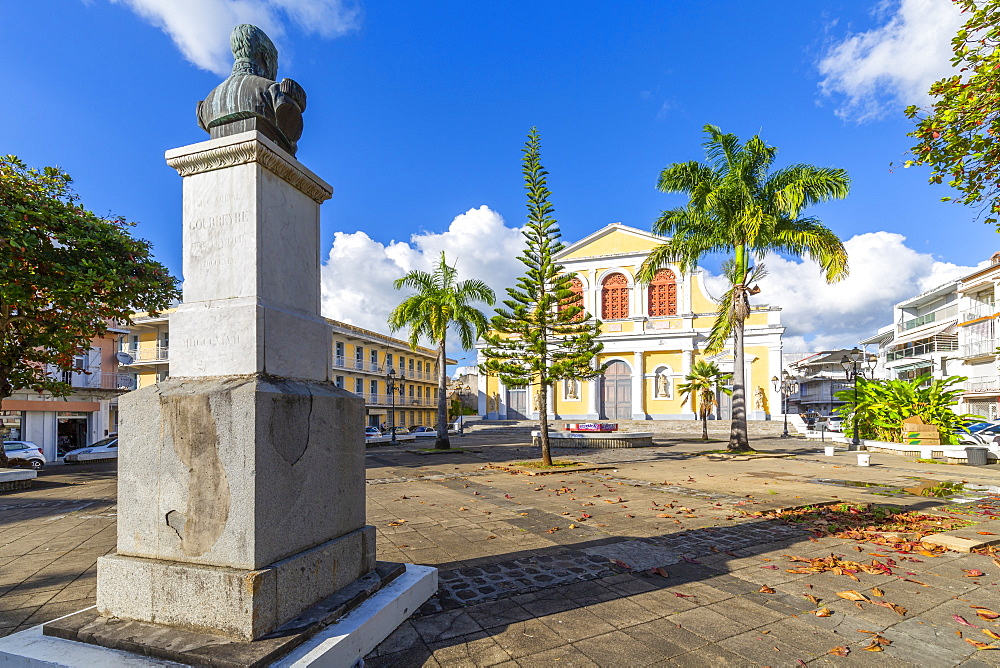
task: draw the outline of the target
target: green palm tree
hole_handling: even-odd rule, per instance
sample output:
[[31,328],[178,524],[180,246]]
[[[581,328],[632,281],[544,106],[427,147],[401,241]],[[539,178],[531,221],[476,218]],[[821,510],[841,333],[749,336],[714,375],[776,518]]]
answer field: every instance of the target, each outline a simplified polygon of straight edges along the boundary
[[450,449],[447,426],[446,363],[446,340],[448,330],[453,327],[457,331],[461,345],[466,349],[472,348],[480,334],[488,326],[486,318],[479,310],[468,304],[472,301],[480,301],[492,306],[495,302],[495,293],[483,281],[472,279],[456,282],[456,268],[447,264],[443,250],[431,273],[414,270],[394,282],[395,289],[410,288],[417,291],[397,306],[389,316],[388,323],[393,332],[410,327],[409,344],[415,350],[421,338],[434,342],[437,348],[438,392],[435,449]]
[[804,208],[818,203],[848,196],[849,178],[845,170],[798,163],[770,172],[777,150],[755,135],[743,145],[733,133],[724,134],[717,126],[705,125],[707,162],[676,163],[663,168],[656,187],[663,192],[688,194],[688,205],[665,211],[653,225],[653,232],[670,238],[654,249],[643,263],[638,279],[650,283],[658,269],[668,264],[677,264],[683,273],[695,268],[704,255],[714,253],[733,254],[723,268],[731,286],[723,298],[706,346],[707,353],[719,352],[732,339],[734,363],[732,428],[728,448],[737,451],[750,449],[747,433],[743,339],[745,322],[750,312],[749,296],[759,291],[754,283],[766,273],[759,263],[770,252],[810,258],[819,264],[828,283],[840,280],[848,274],[848,259],[842,241],[817,218],[800,215]]
[[719,391],[732,395],[732,390],[724,385],[733,376],[727,373],[723,373],[715,363],[697,359],[692,366],[691,372],[685,376],[686,383],[680,384],[678,388],[682,397],[691,399],[696,408],[698,416],[703,426],[702,440],[708,440],[707,420],[709,415],[718,403],[717,397]]

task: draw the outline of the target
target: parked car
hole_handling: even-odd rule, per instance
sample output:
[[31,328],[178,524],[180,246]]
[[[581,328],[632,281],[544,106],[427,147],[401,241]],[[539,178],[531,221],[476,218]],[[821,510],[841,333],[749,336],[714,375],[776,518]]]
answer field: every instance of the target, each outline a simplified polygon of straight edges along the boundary
[[380,436],[383,434],[379,428],[373,426],[365,427],[365,433],[366,437],[371,436]]
[[71,450],[64,455],[64,462],[75,462],[104,459],[117,459],[118,453],[118,436],[111,436],[86,447]]
[[12,466],[29,466],[36,470],[40,469],[47,463],[47,459],[41,449],[34,442],[28,441],[16,441],[12,440],[3,442],[6,455]]
[[827,430],[832,431],[841,432],[843,429],[843,418],[836,416],[832,416],[826,419]]
[[410,429],[410,433],[414,434],[419,437],[437,437],[437,432],[435,428],[424,426],[417,426]]

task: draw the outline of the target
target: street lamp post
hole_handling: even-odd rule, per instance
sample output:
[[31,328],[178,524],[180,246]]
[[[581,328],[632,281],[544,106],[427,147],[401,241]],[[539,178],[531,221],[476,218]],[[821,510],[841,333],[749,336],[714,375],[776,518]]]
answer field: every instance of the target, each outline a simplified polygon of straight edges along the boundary
[[789,437],[787,426],[787,401],[789,395],[798,392],[799,386],[798,382],[786,371],[782,371],[782,378],[780,379],[775,375],[771,380],[775,391],[781,393],[783,405],[783,413],[784,421],[782,438]]
[[397,444],[395,428],[395,395],[397,388],[401,398],[404,393],[404,384],[406,380],[405,375],[400,375],[397,383],[395,368],[391,366],[386,376],[386,386],[390,399],[391,404],[390,415],[390,444]]
[[846,380],[853,382],[854,408],[852,416],[852,430],[853,438],[848,450],[858,450],[860,446],[858,416],[857,412],[858,406],[858,399],[857,382],[859,377],[869,379],[874,379],[874,370],[877,360],[876,355],[869,355],[855,347],[851,352],[842,357],[841,364],[845,371]]
[[464,436],[464,413],[465,409],[464,404],[464,398],[471,389],[467,384],[458,389],[459,397],[459,408],[460,412],[459,419],[459,434]]

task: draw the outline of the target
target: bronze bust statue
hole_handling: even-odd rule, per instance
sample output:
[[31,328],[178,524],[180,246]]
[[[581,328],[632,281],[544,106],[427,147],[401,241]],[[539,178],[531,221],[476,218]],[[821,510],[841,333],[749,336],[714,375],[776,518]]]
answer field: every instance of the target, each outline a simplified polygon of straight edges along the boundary
[[306,95],[304,89],[292,79],[277,80],[277,50],[266,34],[256,26],[242,24],[235,27],[231,35],[231,45],[234,58],[233,72],[202,101],[198,103],[197,113],[199,126],[208,132],[213,139],[256,129],[294,156],[303,128],[302,114],[306,107]]

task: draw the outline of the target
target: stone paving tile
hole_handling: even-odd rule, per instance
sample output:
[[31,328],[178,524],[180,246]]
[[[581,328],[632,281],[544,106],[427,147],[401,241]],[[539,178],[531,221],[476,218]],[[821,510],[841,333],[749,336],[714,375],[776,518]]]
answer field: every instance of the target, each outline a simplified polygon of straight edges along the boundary
[[670,619],[684,628],[710,641],[715,642],[737,635],[760,625],[751,620],[736,621],[706,608],[699,607],[691,610],[673,615]]
[[616,630],[616,627],[599,615],[593,608],[579,607],[562,612],[538,618],[548,627],[568,642],[574,642]]
[[489,666],[510,662],[512,658],[496,641],[492,636],[484,632],[478,632],[456,638],[454,642],[429,643],[429,648],[433,653],[433,658],[443,666],[459,668],[468,666],[474,668]]
[[777,637],[772,637],[771,633],[766,634],[759,630],[754,630],[717,642],[716,647],[727,650],[751,662],[763,665],[794,665],[798,660],[807,661],[812,657],[805,651],[800,648],[789,644]]
[[709,641],[688,630],[681,627],[674,621],[672,616],[665,616],[649,622],[625,628],[623,632],[636,640],[653,649],[663,657],[668,658],[681,655],[707,646]]
[[600,666],[648,666],[663,661],[665,657],[655,650],[622,631],[615,631],[605,634],[574,642],[573,646],[585,654]]
[[501,631],[496,629],[491,637],[512,657],[517,660],[547,650],[566,645],[567,642],[540,620],[534,619],[512,624]]
[[517,664],[524,668],[538,668],[544,666],[555,666],[577,668],[600,668],[599,664],[595,663],[591,658],[572,645],[564,645],[564,646],[536,653],[518,660]]
[[431,643],[482,630],[479,624],[464,610],[454,610],[421,617],[413,619],[413,625],[416,631],[425,643]]

